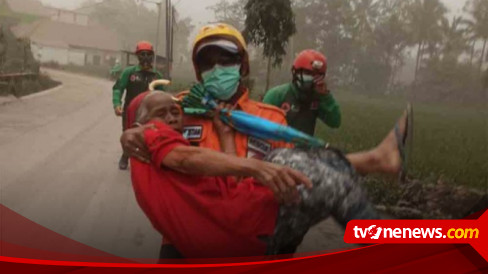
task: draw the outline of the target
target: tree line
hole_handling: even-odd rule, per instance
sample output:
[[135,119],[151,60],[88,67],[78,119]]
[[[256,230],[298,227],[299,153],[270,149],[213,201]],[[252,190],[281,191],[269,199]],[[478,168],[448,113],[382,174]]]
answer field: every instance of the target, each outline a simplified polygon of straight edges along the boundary
[[[244,31],[246,37],[264,58],[255,58],[255,68],[274,66],[277,77],[272,78],[281,80],[290,79],[289,70],[294,56],[302,50],[308,48],[316,49],[326,54],[329,63],[328,82],[335,88],[346,89],[368,94],[407,94],[411,99],[434,101],[478,102],[486,98],[488,75],[487,63],[488,39],[488,0],[468,0],[461,15],[451,16],[447,7],[439,0],[281,0],[261,1],[257,0],[239,1],[222,0],[210,8],[215,14],[217,20],[232,24]],[[262,73],[258,73],[255,77],[262,78]]]

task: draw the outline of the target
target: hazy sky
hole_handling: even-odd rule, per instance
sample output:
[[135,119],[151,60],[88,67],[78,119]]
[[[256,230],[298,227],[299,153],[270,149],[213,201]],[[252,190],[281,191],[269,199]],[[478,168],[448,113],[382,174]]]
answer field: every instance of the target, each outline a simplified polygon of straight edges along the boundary
[[[195,26],[197,26],[197,30],[201,25],[214,20],[213,13],[205,8],[219,2],[219,0],[172,0],[178,11],[183,17],[191,17]],[[68,9],[73,9],[79,6],[85,0],[40,0],[44,3],[56,7]],[[452,12],[460,12],[466,1],[467,0],[442,0],[448,7]],[[115,2],[118,0],[108,0]]]
[[[174,5],[180,14],[184,17],[191,17],[194,25],[199,26],[213,20],[213,13],[205,8],[219,2],[219,0],[172,0],[173,5]],[[74,9],[84,2],[84,0],[40,0],[44,3],[52,6],[67,9]],[[109,0],[115,3],[118,0]]]

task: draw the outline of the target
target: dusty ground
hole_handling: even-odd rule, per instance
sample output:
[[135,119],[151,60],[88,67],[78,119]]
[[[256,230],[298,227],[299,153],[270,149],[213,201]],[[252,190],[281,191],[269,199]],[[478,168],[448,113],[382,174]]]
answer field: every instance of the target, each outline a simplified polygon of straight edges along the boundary
[[[130,182],[129,171],[118,171],[117,164],[121,151],[118,141],[121,132],[119,119],[114,116],[111,106],[111,82],[52,70],[47,70],[53,79],[63,82],[63,86],[51,92],[27,99],[13,101],[0,106],[0,199],[1,203],[24,216],[54,231],[78,241],[107,252],[120,256],[131,258],[155,258],[158,254],[161,238],[154,230],[136,203]],[[316,251],[348,247],[342,242],[343,231],[330,219],[311,230],[299,250],[301,252]]]

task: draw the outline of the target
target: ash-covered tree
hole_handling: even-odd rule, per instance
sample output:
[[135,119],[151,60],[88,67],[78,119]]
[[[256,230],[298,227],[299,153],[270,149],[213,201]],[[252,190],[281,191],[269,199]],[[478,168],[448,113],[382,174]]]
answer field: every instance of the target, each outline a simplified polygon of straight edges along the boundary
[[[483,63],[485,60],[485,54],[487,46],[488,40],[488,0],[469,0],[466,4],[465,11],[470,14],[471,18],[466,21],[473,35],[474,41],[475,42],[478,40],[484,41],[483,42],[479,64],[479,71],[481,75]],[[473,46],[473,52],[474,50],[474,44]]]
[[286,49],[289,39],[296,31],[294,16],[290,0],[269,0],[265,1],[253,0],[249,0],[245,7],[245,11],[246,17],[244,35],[252,44],[263,47],[263,55],[268,59],[266,83],[266,90],[269,90],[271,66],[277,67],[281,64],[286,53]]
[[408,20],[408,25],[412,40],[417,47],[417,54],[415,72],[415,79],[418,79],[418,73],[421,68],[424,55],[429,55],[429,58],[436,54],[436,47],[442,38],[442,25],[446,17],[448,11],[444,4],[438,0],[414,0],[412,4],[408,8],[409,19]]
[[462,17],[455,16],[450,23],[447,19],[443,21],[442,26],[443,40],[440,46],[443,60],[451,60],[455,62],[458,62],[460,56],[469,50],[469,29],[464,26]]

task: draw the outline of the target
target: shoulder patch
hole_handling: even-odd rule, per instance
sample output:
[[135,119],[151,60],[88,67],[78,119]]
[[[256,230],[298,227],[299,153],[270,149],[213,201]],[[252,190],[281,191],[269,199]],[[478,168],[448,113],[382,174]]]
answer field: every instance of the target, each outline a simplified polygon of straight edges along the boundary
[[289,103],[288,102],[284,102],[281,106],[281,108],[287,115],[288,111],[290,111],[291,107]]
[[183,137],[187,140],[198,140],[202,138],[203,134],[203,126],[199,125],[201,126],[188,126],[184,127],[183,132]]
[[248,140],[247,149],[248,147],[247,154],[247,158],[252,158],[263,159],[272,149],[272,145],[268,142],[264,140],[250,136],[249,135]]

